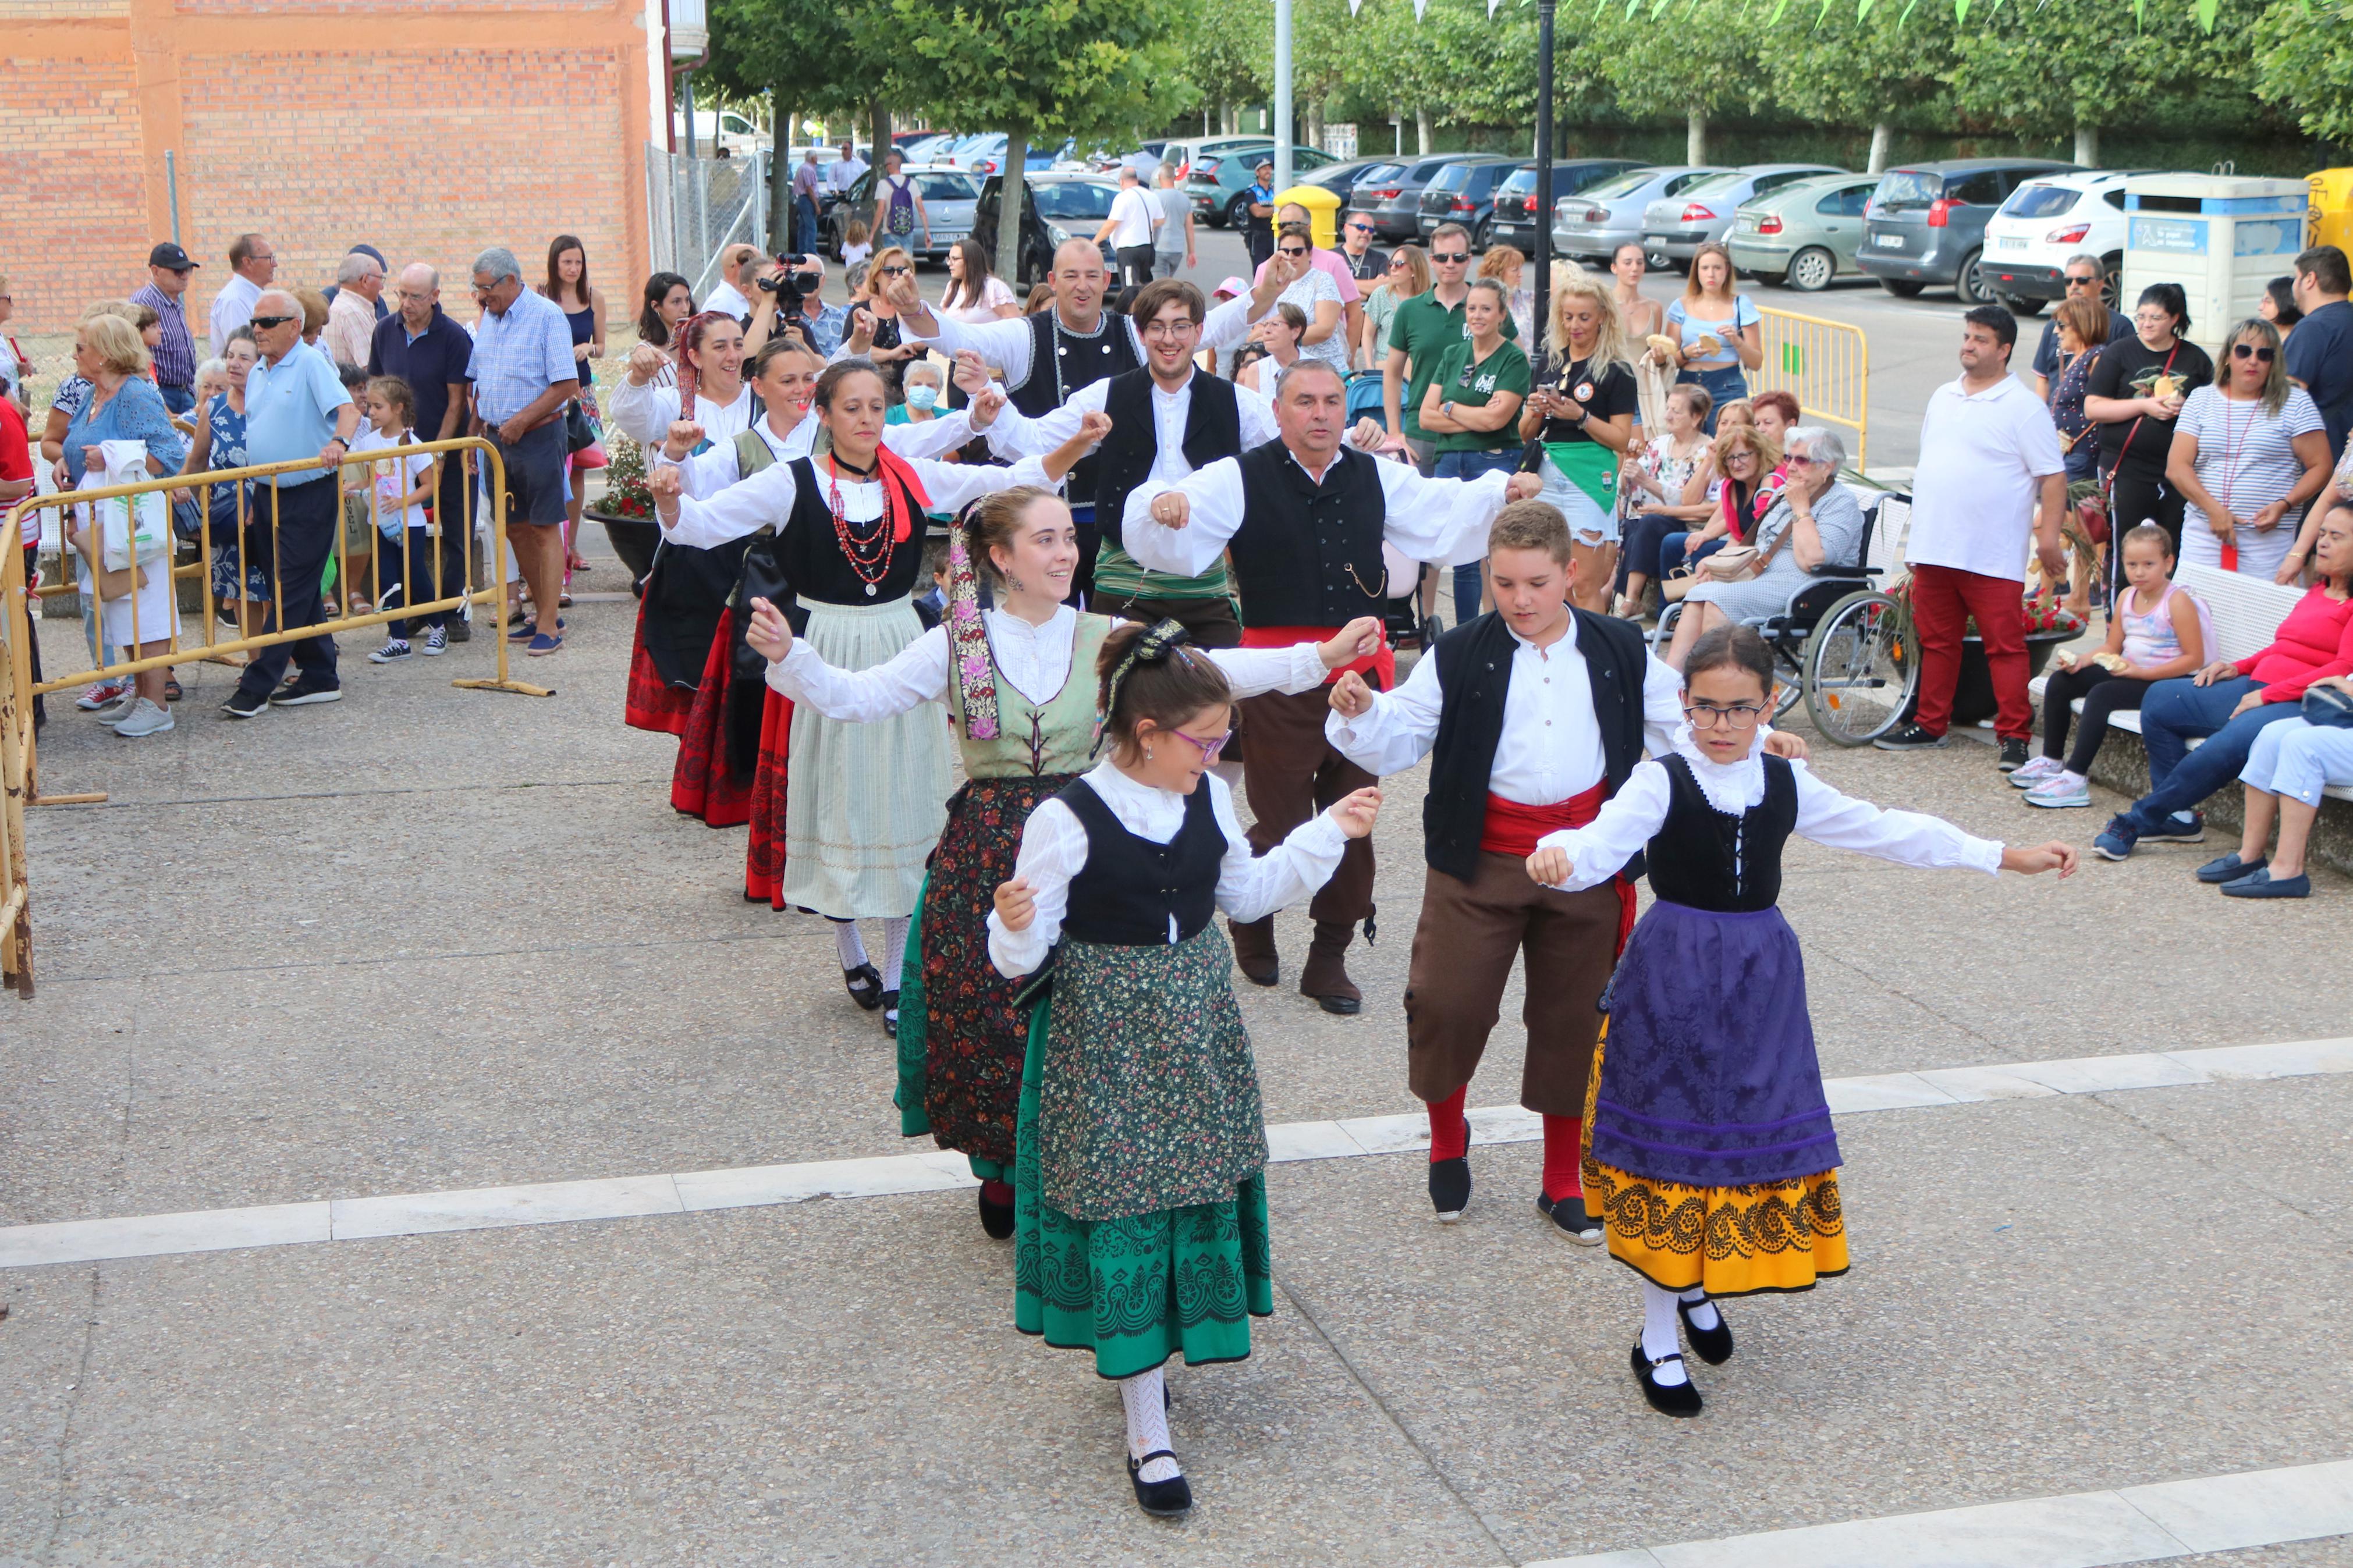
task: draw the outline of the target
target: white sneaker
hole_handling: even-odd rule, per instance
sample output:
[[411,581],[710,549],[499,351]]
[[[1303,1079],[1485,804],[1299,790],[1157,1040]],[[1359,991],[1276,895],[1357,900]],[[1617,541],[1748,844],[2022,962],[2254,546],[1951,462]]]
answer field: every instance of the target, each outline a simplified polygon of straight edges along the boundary
[[117,735],[128,738],[139,738],[172,731],[175,728],[175,720],[169,708],[142,697],[132,703],[124,717],[113,723],[112,728]]
[[2055,777],[2027,792],[2024,797],[2025,804],[2032,806],[2059,809],[2088,807],[2092,805],[2087,783],[2072,783],[2063,779]]
[[2063,771],[2063,761],[2047,756],[2038,756],[2006,776],[2012,786],[2021,789],[2031,789],[2043,781],[2053,778]]

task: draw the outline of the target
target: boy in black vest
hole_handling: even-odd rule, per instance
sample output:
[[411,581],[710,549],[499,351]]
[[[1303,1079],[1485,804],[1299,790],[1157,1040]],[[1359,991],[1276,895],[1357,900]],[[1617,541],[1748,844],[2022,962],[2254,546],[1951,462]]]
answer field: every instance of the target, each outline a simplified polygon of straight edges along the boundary
[[[1581,1118],[1601,1016],[1596,1007],[1632,922],[1637,862],[1608,884],[1574,894],[1535,885],[1525,873],[1525,858],[1544,833],[1590,822],[1648,748],[1663,753],[1683,717],[1680,678],[1651,656],[1633,624],[1568,605],[1570,534],[1562,512],[1529,500],[1504,507],[1488,537],[1496,609],[1442,636],[1398,691],[1384,696],[1348,674],[1332,689],[1326,737],[1349,760],[1379,775],[1404,771],[1434,752],[1424,812],[1427,887],[1406,990],[1410,1089],[1428,1107],[1432,1130],[1429,1190],[1440,1222],[1458,1220],[1469,1199],[1467,1090],[1495,1022],[1515,954],[1524,953],[1529,977],[1523,1014],[1528,1036],[1520,1103],[1541,1117],[1546,1136],[1538,1207],[1568,1239],[1594,1246],[1602,1231],[1586,1207],[1578,1172]],[[1776,733],[1767,742],[1776,753],[1803,755],[1802,742]]]

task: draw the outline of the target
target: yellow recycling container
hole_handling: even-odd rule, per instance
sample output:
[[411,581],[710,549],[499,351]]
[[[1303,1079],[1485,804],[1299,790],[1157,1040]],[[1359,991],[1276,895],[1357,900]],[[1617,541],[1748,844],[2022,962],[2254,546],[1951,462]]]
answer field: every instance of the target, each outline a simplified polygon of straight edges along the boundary
[[2311,208],[2307,225],[2307,246],[2334,245],[2353,255],[2353,167],[2319,171],[2307,177]]
[[1278,211],[1283,204],[1296,204],[1306,207],[1310,213],[1314,242],[1318,248],[1332,249],[1337,247],[1337,213],[1342,201],[1335,192],[1316,184],[1300,184],[1277,194],[1275,199]]

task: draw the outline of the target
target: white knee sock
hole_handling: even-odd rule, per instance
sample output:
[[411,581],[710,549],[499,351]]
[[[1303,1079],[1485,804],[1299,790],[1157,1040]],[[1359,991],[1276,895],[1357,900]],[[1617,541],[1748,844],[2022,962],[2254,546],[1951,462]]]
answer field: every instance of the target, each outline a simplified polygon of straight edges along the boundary
[[[1653,1361],[1680,1350],[1679,1321],[1676,1310],[1677,1294],[1642,1280],[1641,1284],[1644,1307],[1644,1324],[1641,1338],[1643,1353]],[[1688,1381],[1683,1364],[1679,1360],[1653,1369],[1652,1381],[1662,1386],[1677,1386]]]
[[900,990],[910,918],[895,918],[882,921],[882,950],[879,965],[885,992],[894,992]]
[[1695,1287],[1681,1293],[1680,1300],[1690,1309],[1689,1317],[1693,1325],[1702,1331],[1713,1330],[1721,1321],[1719,1312],[1702,1287]]
[[[1120,1381],[1131,1459],[1142,1460],[1145,1455],[1171,1448],[1166,1416],[1164,1370],[1157,1367]],[[1147,1482],[1164,1481],[1181,1474],[1181,1468],[1171,1458],[1164,1457],[1143,1465],[1138,1478]]]
[[861,940],[857,923],[853,921],[838,921],[835,925],[838,955],[841,968],[848,971],[868,963],[868,955]]

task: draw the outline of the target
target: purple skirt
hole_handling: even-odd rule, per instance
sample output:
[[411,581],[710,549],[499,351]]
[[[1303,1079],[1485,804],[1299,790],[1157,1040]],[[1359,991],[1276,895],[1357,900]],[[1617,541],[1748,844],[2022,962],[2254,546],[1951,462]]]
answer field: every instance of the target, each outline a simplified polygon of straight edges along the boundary
[[1719,1187],[1788,1181],[1833,1169],[1841,1163],[1811,1035],[1799,941],[1778,910],[1721,914],[1660,900],[1643,915],[1611,981],[1609,1030],[1590,1137],[1593,1158],[1639,1177],[1699,1187]]

